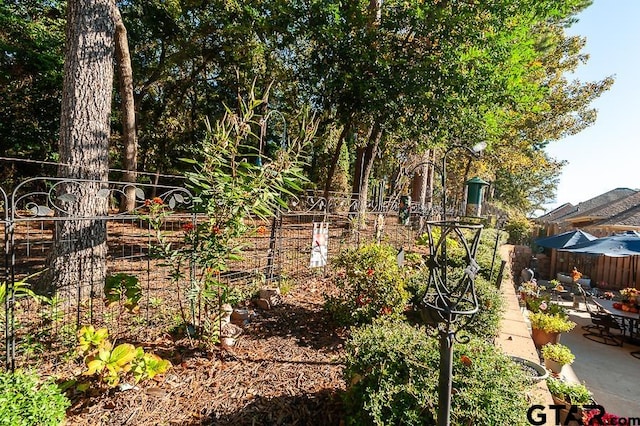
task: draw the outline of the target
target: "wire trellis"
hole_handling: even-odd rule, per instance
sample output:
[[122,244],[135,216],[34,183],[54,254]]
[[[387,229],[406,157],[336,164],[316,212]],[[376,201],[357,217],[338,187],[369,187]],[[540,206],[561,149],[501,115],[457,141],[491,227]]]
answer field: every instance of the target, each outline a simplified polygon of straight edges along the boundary
[[[151,199],[157,198],[172,211],[162,218],[159,230],[176,248],[185,243],[184,225],[207,221],[206,217],[192,213],[189,207],[193,198],[187,189],[180,187],[110,181],[106,182],[39,177],[23,181],[9,194],[0,188],[0,201],[3,213],[0,222],[5,250],[2,267],[4,295],[3,328],[5,337],[0,348],[2,367],[8,369],[61,362],[75,347],[77,329],[84,325],[107,328],[113,338],[140,343],[152,341],[179,328],[185,317],[201,315],[190,296],[196,291],[192,285],[203,272],[185,264],[180,280],[171,276],[172,270],[167,261],[153,257],[154,233],[144,215]],[[229,267],[219,278],[227,289],[248,288],[288,280],[291,286],[317,275],[331,273],[331,261],[342,249],[374,241],[392,244],[400,250],[413,244],[417,230],[399,223],[393,202],[385,201],[370,205],[365,226],[353,227],[356,196],[349,194],[332,194],[328,200],[311,193],[291,202],[292,210],[285,212],[275,222],[252,219],[251,225],[264,227],[268,232],[248,236],[240,243],[244,246],[242,260],[230,262]],[[50,255],[64,225],[73,222],[99,221],[104,225],[106,242],[106,276],[122,274],[135,276],[142,288],[137,310],[128,310],[124,304],[105,300],[104,279],[95,279],[95,272],[100,266],[89,262],[80,266],[73,291],[49,291],[45,276]],[[328,225],[327,263],[320,268],[310,269],[314,222]],[[73,210],[83,184],[93,184],[93,196],[103,201],[107,207],[102,214],[88,217]],[[132,192],[136,199],[135,211],[121,212],[117,210],[118,198]]]

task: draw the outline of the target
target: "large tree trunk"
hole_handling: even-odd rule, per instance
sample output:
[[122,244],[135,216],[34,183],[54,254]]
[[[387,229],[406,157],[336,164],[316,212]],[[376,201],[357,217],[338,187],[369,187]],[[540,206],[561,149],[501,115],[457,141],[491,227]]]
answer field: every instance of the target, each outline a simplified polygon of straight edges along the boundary
[[334,152],[331,161],[327,175],[325,185],[324,193],[324,197],[328,204],[329,194],[331,187],[331,182],[333,181],[333,177],[335,173],[340,156],[342,146],[349,132],[351,126],[349,121],[344,127],[340,135]]
[[[58,173],[60,177],[69,179],[67,184],[59,186],[55,194],[58,198],[65,193],[74,195],[64,198],[65,210],[57,212],[61,219],[56,221],[56,233],[49,259],[48,279],[50,284],[69,302],[72,298],[83,299],[95,288],[102,288],[106,274],[106,231],[107,197],[98,196],[98,191],[105,186],[108,174],[108,149],[113,78],[113,47],[114,25],[112,0],[69,0],[67,9],[66,45],[59,149],[61,166]],[[90,181],[70,181],[73,179],[85,179]]]
[[[115,51],[116,63],[118,67],[119,87],[121,102],[122,126],[124,151],[123,160],[123,167],[125,171],[122,180],[125,182],[135,183],[137,178],[137,147],[136,132],[135,109],[133,86],[133,76],[128,43],[126,26],[125,28],[118,8],[114,4],[115,28]],[[132,185],[125,188],[125,192],[121,199],[120,210],[122,212],[135,210],[135,187]]]
[[354,180],[354,193],[358,194],[357,214],[358,218],[358,226],[365,226],[365,221],[367,208],[368,194],[368,184],[374,161],[382,135],[382,130],[380,124],[376,121],[370,132],[367,145],[365,147],[358,150],[358,159],[356,165]]

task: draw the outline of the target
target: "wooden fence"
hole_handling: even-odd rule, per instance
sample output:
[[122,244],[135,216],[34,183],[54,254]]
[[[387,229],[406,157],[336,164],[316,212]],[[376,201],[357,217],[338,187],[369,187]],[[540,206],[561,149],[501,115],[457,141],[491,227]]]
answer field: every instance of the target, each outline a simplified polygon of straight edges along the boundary
[[589,277],[593,286],[617,290],[627,287],[631,287],[640,288],[640,256],[616,257],[584,255],[551,249],[550,252],[551,259],[550,278],[555,278],[557,273],[569,273],[574,266],[584,275]]

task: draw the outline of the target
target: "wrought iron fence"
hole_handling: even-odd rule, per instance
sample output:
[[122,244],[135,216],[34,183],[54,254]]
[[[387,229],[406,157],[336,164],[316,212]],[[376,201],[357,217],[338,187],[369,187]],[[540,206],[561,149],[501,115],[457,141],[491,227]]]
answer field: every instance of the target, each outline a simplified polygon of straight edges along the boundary
[[[176,247],[185,244],[183,225],[207,221],[206,217],[191,212],[192,194],[184,187],[116,182],[98,182],[52,178],[34,178],[21,183],[9,193],[0,189],[2,212],[0,222],[5,250],[2,267],[3,320],[4,340],[0,350],[5,368],[58,362],[75,347],[77,328],[87,324],[108,328],[113,337],[135,342],[151,341],[184,325],[184,319],[200,315],[194,294],[201,290],[194,285],[200,272],[192,265],[185,265],[178,278],[166,259],[157,259],[152,253],[156,235],[146,215],[155,198],[172,212],[161,217],[157,230]],[[366,221],[354,227],[353,218],[357,198],[350,194],[332,194],[328,199],[309,193],[290,203],[292,210],[280,214],[272,221],[262,222],[256,219],[252,224],[266,231],[243,239],[243,260],[231,262],[220,278],[226,286],[222,291],[261,285],[269,281],[289,280],[291,285],[312,275],[330,273],[332,259],[341,249],[373,241],[385,241],[399,248],[412,246],[417,230],[399,223],[396,202],[388,200],[372,204]],[[124,302],[106,298],[104,279],[96,279],[95,266],[89,261],[80,267],[72,291],[52,291],[47,272],[51,255],[68,223],[98,221],[105,226],[106,260],[105,276],[134,276],[141,290],[136,309],[129,309]],[[106,206],[100,215],[85,215],[73,209],[78,197],[94,197]],[[135,210],[118,212],[119,199],[127,194],[135,198]],[[67,242],[68,253],[73,252],[75,240],[71,237]],[[82,189],[85,184],[93,185],[89,195]],[[324,232],[322,242],[317,240],[319,230]],[[321,262],[313,262],[319,251]]]

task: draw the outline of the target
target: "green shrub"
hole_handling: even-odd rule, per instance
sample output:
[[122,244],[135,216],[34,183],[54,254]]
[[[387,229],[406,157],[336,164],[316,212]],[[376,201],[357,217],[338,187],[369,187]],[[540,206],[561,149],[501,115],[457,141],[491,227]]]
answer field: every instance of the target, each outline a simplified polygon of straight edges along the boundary
[[334,263],[342,270],[336,275],[335,283],[339,291],[339,295],[326,298],[325,307],[337,321],[345,325],[370,323],[372,319],[381,315],[399,315],[404,311],[410,295],[405,288],[405,275],[402,270],[397,264],[396,251],[393,247],[386,245],[369,244],[356,249],[346,249],[338,257]]
[[69,400],[61,393],[57,385],[51,381],[41,382],[35,373],[18,371],[14,373],[0,372],[0,425],[23,426],[40,425],[38,426],[58,425],[62,423],[65,417],[65,410],[70,404]]
[[[504,311],[504,300],[499,290],[491,283],[480,275],[476,277],[474,285],[479,306],[479,310],[464,328],[464,332],[483,339],[491,340],[497,336],[500,330],[500,323],[502,315]],[[422,269],[408,278],[407,284],[407,288],[411,296],[410,300],[416,308],[420,306],[421,299],[424,295],[428,278],[428,272],[426,268]]]
[[[415,328],[405,323],[376,320],[372,325],[356,328],[347,344],[345,379],[348,386],[344,399],[344,405],[347,417],[347,424],[404,425],[427,425],[436,423],[438,400],[439,351],[437,340],[429,336],[423,328]],[[451,425],[528,425],[525,416],[528,406],[525,395],[526,379],[522,370],[497,348],[481,339],[472,339],[469,343],[454,345],[453,387],[457,390],[452,397]]]
[[532,228],[532,224],[530,220],[522,214],[510,216],[508,221],[505,226],[505,231],[509,232],[509,237],[508,242],[511,244],[525,244],[530,237]]
[[480,276],[481,276],[488,280],[490,276],[494,279],[496,279],[498,275],[501,263],[500,253],[496,251],[494,261],[494,253],[496,238],[498,238],[498,248],[507,242],[508,234],[504,231],[489,228],[485,228],[482,232],[475,258],[480,267]]
[[475,280],[476,295],[479,303],[479,309],[477,313],[467,325],[464,329],[464,331],[482,339],[491,340],[499,334],[500,328],[500,323],[504,309],[505,304],[501,292],[494,285],[482,276],[478,275]]

